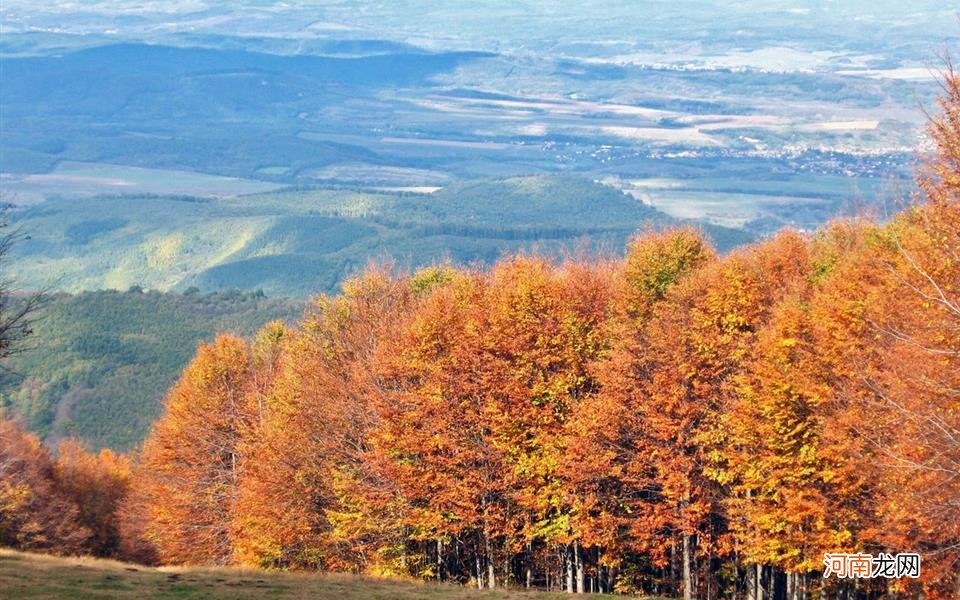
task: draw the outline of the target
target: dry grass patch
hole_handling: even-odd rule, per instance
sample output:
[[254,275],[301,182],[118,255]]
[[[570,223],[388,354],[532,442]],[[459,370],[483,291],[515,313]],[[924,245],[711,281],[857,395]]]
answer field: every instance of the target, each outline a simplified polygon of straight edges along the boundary
[[399,600],[422,599],[451,600],[546,600],[568,598],[567,594],[508,590],[481,591],[450,585],[335,574],[266,572],[232,568],[187,568],[175,567],[151,568],[114,561],[80,557],[55,557],[0,549],[0,598],[39,600],[187,600]]

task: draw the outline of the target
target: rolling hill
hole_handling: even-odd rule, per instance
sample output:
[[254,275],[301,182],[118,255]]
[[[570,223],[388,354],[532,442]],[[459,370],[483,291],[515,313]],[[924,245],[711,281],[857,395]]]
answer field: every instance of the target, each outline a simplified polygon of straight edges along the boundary
[[[447,259],[459,263],[488,263],[508,252],[532,248],[551,254],[583,246],[621,253],[627,239],[639,229],[675,224],[681,222],[613,188],[581,178],[557,175],[471,181],[453,184],[431,194],[318,188],[298,188],[220,199],[183,196],[128,195],[85,198],[53,198],[39,204],[16,209],[10,216],[31,237],[17,247],[10,273],[22,288],[34,289],[46,287],[71,292],[94,289],[126,289],[134,285],[164,291],[197,287],[203,290],[261,289],[271,296],[304,296],[337,290],[340,282],[372,260],[391,260],[410,268]],[[704,224],[704,228],[722,250],[752,239],[745,231]]]

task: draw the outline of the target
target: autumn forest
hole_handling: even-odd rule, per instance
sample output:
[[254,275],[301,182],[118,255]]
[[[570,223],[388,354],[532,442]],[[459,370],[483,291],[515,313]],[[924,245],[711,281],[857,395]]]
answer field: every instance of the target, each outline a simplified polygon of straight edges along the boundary
[[[577,254],[559,261],[527,253],[502,259],[488,270],[441,265],[410,273],[378,264],[344,284],[341,295],[317,297],[296,328],[272,322],[249,340],[225,334],[202,346],[165,399],[165,411],[140,449],[128,456],[105,450],[93,455],[70,439],[50,451],[12,420],[0,422],[0,544],[28,550],[114,557],[150,564],[237,565],[267,569],[340,571],[443,581],[482,588],[517,587],[691,598],[806,599],[819,598],[960,597],[960,75],[946,76],[946,94],[928,129],[938,149],[918,167],[919,194],[888,220],[865,216],[834,221],[815,233],[788,231],[720,256],[695,228],[640,232],[621,258]],[[920,553],[921,578],[848,580],[822,577],[825,552]]]

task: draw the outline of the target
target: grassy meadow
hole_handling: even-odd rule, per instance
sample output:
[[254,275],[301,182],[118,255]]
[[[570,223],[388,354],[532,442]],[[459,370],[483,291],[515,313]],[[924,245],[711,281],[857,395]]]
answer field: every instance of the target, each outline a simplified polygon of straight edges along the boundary
[[200,600],[334,600],[402,600],[425,599],[448,600],[517,600],[521,599],[542,600],[566,598],[568,594],[509,590],[479,590],[451,585],[365,577],[342,574],[275,573],[225,568],[184,568],[174,567],[152,568],[113,561],[88,558],[64,558],[0,549],[0,598],[46,600]]

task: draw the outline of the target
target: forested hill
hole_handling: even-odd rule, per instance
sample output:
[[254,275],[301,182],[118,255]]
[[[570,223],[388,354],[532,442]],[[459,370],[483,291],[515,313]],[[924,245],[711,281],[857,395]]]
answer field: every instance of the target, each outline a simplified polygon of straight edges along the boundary
[[40,310],[34,334],[21,352],[7,360],[0,378],[0,402],[1,410],[22,418],[30,428],[51,442],[68,435],[80,438],[93,448],[106,447],[126,449],[139,442],[159,411],[162,397],[194,352],[198,342],[212,338],[215,333],[226,330],[248,335],[265,323],[273,319],[295,320],[301,312],[301,302],[267,298],[261,293],[224,292],[203,294],[190,290],[185,293],[143,292],[135,288],[125,292],[106,291],[52,295]]
[[[141,285],[151,289],[182,291],[194,285],[204,290],[263,289],[268,295],[308,297],[319,292],[337,292],[342,281],[371,262],[389,259],[414,268],[446,259],[462,264],[493,262],[505,254],[532,248],[555,254],[585,245],[621,254],[629,236],[649,226],[670,226],[680,221],[616,189],[582,178],[567,176],[535,176],[460,182],[430,194],[321,188],[296,188],[219,200],[179,196],[132,195],[53,199],[15,211],[12,218],[32,237],[17,247],[10,273],[23,288],[38,288],[53,284],[67,292]],[[720,250],[750,241],[753,237],[744,230],[701,224]]]

